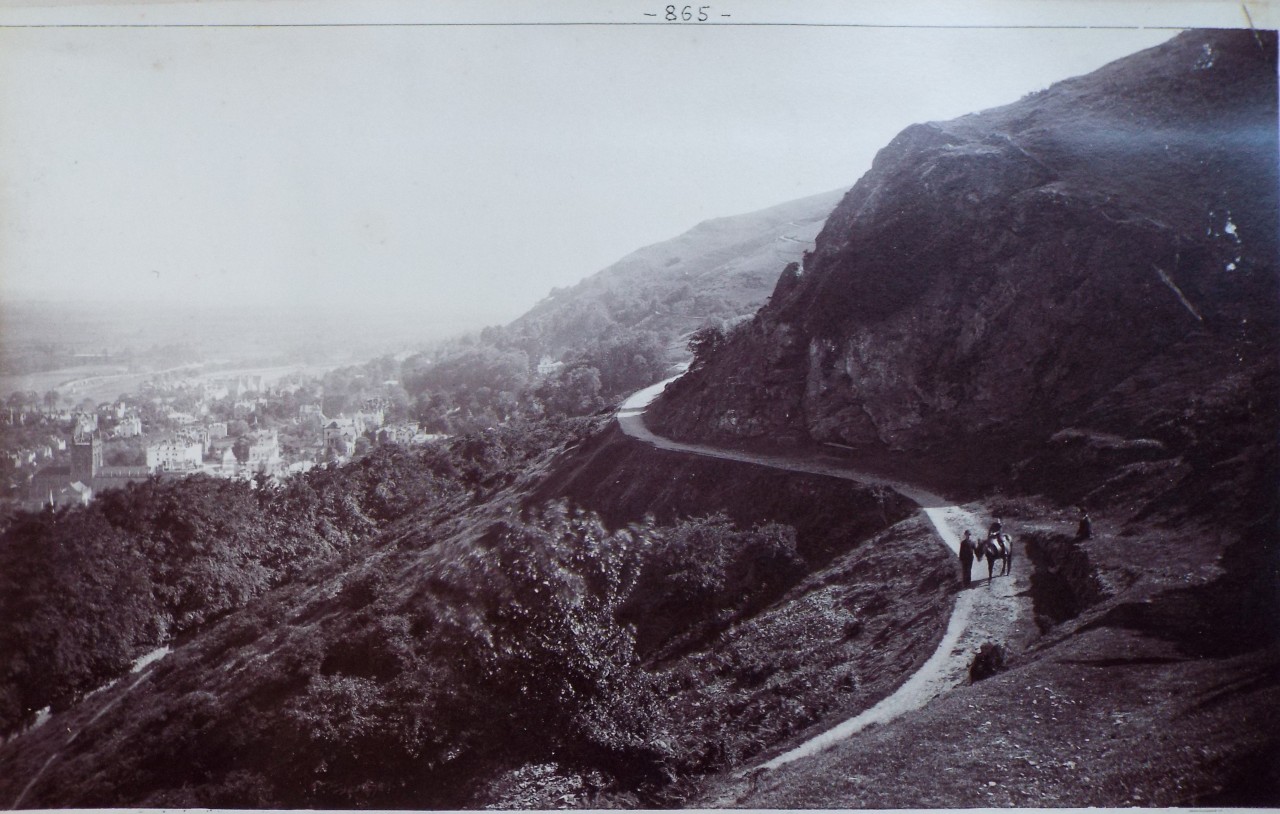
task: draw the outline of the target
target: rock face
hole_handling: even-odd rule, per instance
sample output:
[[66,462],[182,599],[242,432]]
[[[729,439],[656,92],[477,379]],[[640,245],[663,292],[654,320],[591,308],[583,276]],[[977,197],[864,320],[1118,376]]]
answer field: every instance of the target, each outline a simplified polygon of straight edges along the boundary
[[1276,41],[1274,33],[1192,32],[1004,107],[946,122],[911,126],[890,143],[832,213],[801,270],[783,274],[769,304],[675,386],[650,410],[655,429],[682,439],[816,441],[922,456],[963,457],[978,469],[1004,470],[1066,428],[1131,437],[1152,406],[1122,395],[1140,390],[1143,377],[1160,379],[1176,400],[1230,376],[1265,377],[1273,362],[1277,320],[1277,172]]

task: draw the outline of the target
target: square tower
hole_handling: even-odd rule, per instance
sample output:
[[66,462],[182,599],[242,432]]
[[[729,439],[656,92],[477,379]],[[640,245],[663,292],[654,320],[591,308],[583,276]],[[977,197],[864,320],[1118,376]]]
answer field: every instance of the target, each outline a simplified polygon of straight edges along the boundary
[[71,451],[71,480],[88,484],[101,471],[103,456],[101,439],[97,431],[88,433],[77,433],[73,440]]

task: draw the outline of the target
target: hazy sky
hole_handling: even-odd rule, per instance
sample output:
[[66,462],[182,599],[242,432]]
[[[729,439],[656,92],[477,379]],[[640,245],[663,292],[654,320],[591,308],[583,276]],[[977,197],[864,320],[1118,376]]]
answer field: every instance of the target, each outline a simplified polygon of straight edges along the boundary
[[670,238],[704,219],[743,212],[855,183],[879,148],[910,122],[943,119],[1000,104],[1174,36],[1167,30],[954,30],[812,27],[679,26],[39,28],[0,28],[0,297],[139,299],[157,303],[408,310],[455,323],[505,323],[557,286],[570,285],[643,245]]

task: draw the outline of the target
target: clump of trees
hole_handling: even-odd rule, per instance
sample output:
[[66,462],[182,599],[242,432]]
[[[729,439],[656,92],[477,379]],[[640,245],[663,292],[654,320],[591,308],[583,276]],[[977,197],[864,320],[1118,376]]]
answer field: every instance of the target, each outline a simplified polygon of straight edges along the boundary
[[684,521],[665,529],[652,531],[650,551],[637,578],[636,588],[623,609],[622,618],[635,626],[641,652],[650,654],[674,643],[685,646],[702,639],[755,610],[795,582],[804,569],[804,561],[797,552],[795,530],[789,526],[774,523],[740,530],[723,513]]
[[488,328],[481,335],[442,346],[433,356],[419,355],[404,361],[401,381],[413,403],[412,412],[427,429],[448,433],[492,427],[524,417],[568,417],[589,415],[633,391],[659,380],[671,362],[666,340],[656,332],[618,328],[614,326],[562,356],[558,370],[548,375],[539,375],[536,368],[541,357],[531,355],[522,345],[535,344],[518,340],[508,329]]
[[[662,378],[680,354],[681,337],[690,325],[702,323],[719,326],[742,316],[723,298],[698,294],[685,285],[673,288],[667,282],[644,294],[610,288],[532,313],[506,327],[493,326],[399,361],[385,356],[363,365],[334,370],[324,377],[322,408],[327,416],[356,409],[366,399],[377,398],[388,404],[388,419],[416,419],[425,430],[449,435],[487,429],[524,418],[587,416]],[[546,359],[558,363],[552,372],[539,372],[539,364]],[[710,330],[723,339],[722,326]],[[711,336],[705,330],[694,336]]]
[[703,366],[725,342],[726,335],[722,325],[712,324],[701,327],[692,334],[687,342],[687,346],[692,356],[691,368],[698,368]]

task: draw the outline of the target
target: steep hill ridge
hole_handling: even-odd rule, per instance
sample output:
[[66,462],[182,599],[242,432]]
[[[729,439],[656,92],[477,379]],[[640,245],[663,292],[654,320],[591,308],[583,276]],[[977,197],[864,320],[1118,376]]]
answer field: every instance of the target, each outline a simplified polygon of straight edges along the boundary
[[1114,396],[1141,389],[1143,377],[1178,381],[1165,394],[1183,403],[1227,376],[1237,377],[1236,396],[1269,387],[1277,325],[1275,34],[1198,30],[1001,108],[947,122],[911,126],[890,143],[831,215],[803,269],[785,272],[768,306],[731,336],[723,350],[669,391],[653,411],[655,429],[676,438],[720,441],[812,440],[964,464],[972,474],[1008,475],[1007,464],[1042,451],[1056,430],[1078,426],[1128,437],[1139,426],[1170,447],[1187,443],[1186,432],[1156,422],[1147,405]]
[[678,335],[691,331],[710,319],[730,319],[755,312],[765,300],[783,267],[809,249],[831,210],[839,202],[842,191],[832,191],[781,204],[759,211],[709,220],[672,239],[641,248],[572,287],[557,290],[503,330],[505,341],[556,357],[581,347],[586,341],[597,338],[611,325],[654,331],[662,335]]

